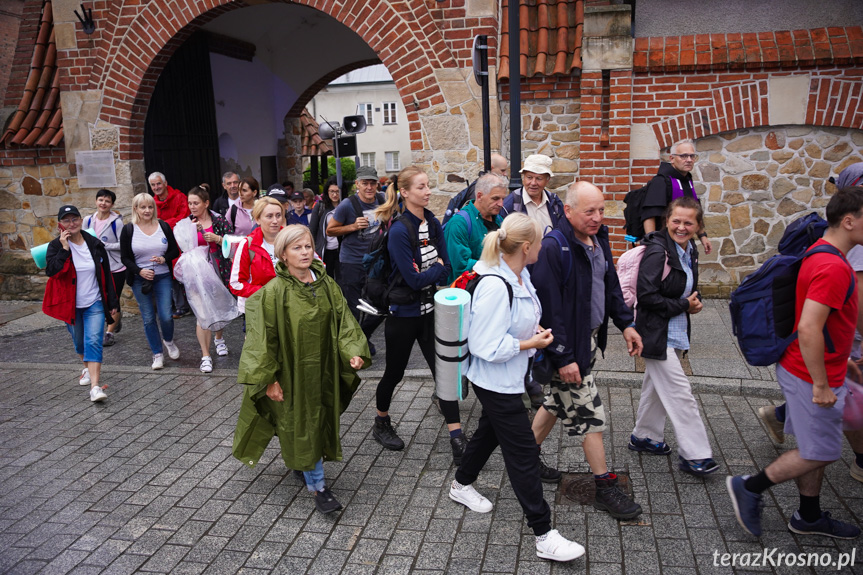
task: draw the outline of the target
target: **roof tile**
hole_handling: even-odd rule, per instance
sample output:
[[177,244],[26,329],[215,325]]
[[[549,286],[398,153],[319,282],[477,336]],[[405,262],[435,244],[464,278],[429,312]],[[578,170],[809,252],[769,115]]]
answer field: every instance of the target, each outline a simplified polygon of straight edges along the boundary
[[318,134],[319,125],[314,118],[305,107],[300,117],[302,146],[302,156],[319,156],[332,154],[332,149],[329,143],[323,140]]
[[[527,78],[541,76],[569,76],[582,67],[581,50],[584,16],[583,0],[517,0],[519,4],[520,75]],[[508,0],[503,0],[501,11],[501,34],[499,46],[498,81],[509,80]]]
[[46,0],[43,6],[40,24],[29,73],[21,100],[0,140],[0,147],[56,147],[62,142],[63,134],[62,111],[60,105],[59,75],[57,71],[57,53],[53,25],[53,13],[51,0]]

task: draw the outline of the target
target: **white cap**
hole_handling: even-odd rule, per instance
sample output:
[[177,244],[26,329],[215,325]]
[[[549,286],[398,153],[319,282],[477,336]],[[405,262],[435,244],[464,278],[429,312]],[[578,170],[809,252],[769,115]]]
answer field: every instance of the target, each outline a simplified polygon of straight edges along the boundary
[[539,174],[547,173],[550,177],[554,175],[551,170],[552,158],[541,154],[534,154],[528,156],[525,161],[523,167],[520,172],[528,171]]

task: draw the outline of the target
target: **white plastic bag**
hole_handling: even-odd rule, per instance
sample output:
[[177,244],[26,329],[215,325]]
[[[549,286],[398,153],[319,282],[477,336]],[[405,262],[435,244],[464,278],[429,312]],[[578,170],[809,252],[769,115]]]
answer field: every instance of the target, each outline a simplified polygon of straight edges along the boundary
[[209,245],[197,246],[197,229],[194,223],[186,218],[177,223],[174,229],[175,237],[183,253],[174,267],[174,277],[184,285],[188,302],[196,317],[198,323],[202,328],[214,331],[220,331],[239,315],[235,299],[222,282],[209,259]]

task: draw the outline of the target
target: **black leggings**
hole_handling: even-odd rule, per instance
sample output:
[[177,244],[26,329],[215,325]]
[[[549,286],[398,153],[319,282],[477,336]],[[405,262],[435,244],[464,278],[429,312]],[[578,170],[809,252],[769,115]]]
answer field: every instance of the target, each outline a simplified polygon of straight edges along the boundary
[[[387,317],[385,324],[386,358],[385,372],[378,384],[376,394],[376,406],[379,412],[388,412],[395,388],[403,378],[415,341],[419,343],[423,355],[434,377],[435,372],[434,317],[433,312],[419,317]],[[439,400],[440,408],[447,424],[460,423],[458,401]]]

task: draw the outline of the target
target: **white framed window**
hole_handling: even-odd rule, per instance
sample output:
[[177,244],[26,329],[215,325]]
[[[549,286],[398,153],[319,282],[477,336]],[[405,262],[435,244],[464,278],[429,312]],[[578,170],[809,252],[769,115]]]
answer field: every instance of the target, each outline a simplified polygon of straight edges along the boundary
[[373,125],[374,121],[373,103],[359,103],[357,113],[360,115],[366,116],[365,117],[367,125]]
[[400,171],[399,152],[397,151],[389,151],[385,152],[386,160],[386,171]]
[[361,154],[361,166],[366,166],[374,168],[375,166],[375,152],[366,152]]
[[383,124],[397,124],[397,111],[396,102],[383,102]]

